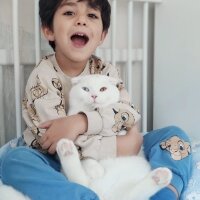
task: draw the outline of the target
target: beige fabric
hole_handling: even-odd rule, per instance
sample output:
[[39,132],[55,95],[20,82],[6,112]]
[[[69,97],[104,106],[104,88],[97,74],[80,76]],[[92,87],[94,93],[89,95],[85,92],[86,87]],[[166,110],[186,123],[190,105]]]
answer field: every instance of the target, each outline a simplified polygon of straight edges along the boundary
[[[68,109],[68,98],[71,85],[70,77],[62,72],[56,61],[55,54],[52,54],[42,59],[38,65],[33,70],[28,79],[25,91],[25,96],[23,102],[23,117],[27,125],[27,128],[24,132],[24,138],[28,146],[42,150],[38,142],[39,137],[46,131],[38,128],[39,124],[48,120],[66,116]],[[109,107],[95,111],[87,112],[85,113],[88,119],[88,130],[85,134],[78,137],[75,143],[81,148],[82,156],[85,157],[91,157],[97,159],[108,157],[116,157],[116,135],[120,134],[121,130],[125,129],[127,130],[133,126],[135,122],[139,120],[140,116],[139,114],[130,103],[130,99],[119,78],[118,70],[110,64],[104,62],[93,55],[89,60],[84,70],[80,75],[81,76],[89,74],[102,74],[114,77],[119,79],[119,89],[121,93],[120,102]]]

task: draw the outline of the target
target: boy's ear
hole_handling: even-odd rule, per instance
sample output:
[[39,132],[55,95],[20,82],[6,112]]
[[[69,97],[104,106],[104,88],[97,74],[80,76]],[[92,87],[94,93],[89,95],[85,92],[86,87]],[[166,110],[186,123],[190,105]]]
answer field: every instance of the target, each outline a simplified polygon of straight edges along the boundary
[[50,28],[46,27],[42,27],[42,31],[44,35],[45,38],[50,41],[54,41],[54,34],[52,30]]
[[107,35],[107,31],[103,31],[101,36],[101,40],[99,41],[99,45],[101,45],[105,39]]

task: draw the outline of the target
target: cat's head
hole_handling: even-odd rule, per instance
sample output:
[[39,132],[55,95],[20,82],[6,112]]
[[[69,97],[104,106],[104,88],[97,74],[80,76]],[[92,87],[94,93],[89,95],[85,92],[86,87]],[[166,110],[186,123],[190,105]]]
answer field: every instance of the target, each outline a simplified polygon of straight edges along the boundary
[[116,85],[119,81],[119,80],[103,75],[86,75],[86,76],[71,78],[72,86],[70,93],[70,98],[76,99],[77,100],[85,105],[91,106],[94,108],[100,108],[118,102],[120,94],[118,89]]

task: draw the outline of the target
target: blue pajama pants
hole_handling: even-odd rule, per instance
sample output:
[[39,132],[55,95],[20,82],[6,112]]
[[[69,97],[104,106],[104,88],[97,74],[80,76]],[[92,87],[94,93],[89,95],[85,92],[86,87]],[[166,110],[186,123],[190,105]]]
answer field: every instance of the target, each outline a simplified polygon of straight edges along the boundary
[[[21,145],[17,140],[17,148],[13,148],[8,144],[0,149],[0,179],[6,184],[11,185],[18,190],[29,196],[33,200],[97,200],[99,199],[95,193],[89,189],[77,184],[68,181],[66,177],[60,173],[60,164],[56,157],[48,155],[45,155],[37,151]],[[186,186],[191,175],[192,163],[191,159],[192,159],[190,146],[188,137],[182,130],[176,127],[171,126],[165,128],[149,132],[144,137],[144,153],[153,168],[164,166],[170,168],[173,173],[173,178],[171,184],[175,186],[179,194],[183,191],[185,186]],[[157,200],[157,196],[151,198],[151,200]],[[160,200],[163,199],[161,194]]]
[[64,175],[60,171],[61,166],[57,158],[49,155],[45,155],[33,149],[26,147],[22,146],[11,150],[3,157],[2,166],[2,181],[4,184],[11,185],[18,190],[29,196],[33,200],[97,200],[99,199],[96,194],[92,191],[85,187],[68,181]]
[[[144,137],[144,144],[143,142],[145,156],[150,163],[152,169],[159,167],[168,167],[172,171],[173,175],[171,183],[176,189],[178,193],[180,199],[182,199],[181,195],[184,190],[188,184],[188,182],[192,174],[192,157],[191,153],[192,151],[190,141],[187,135],[184,131],[177,127],[173,126],[168,127],[149,132]],[[159,194],[159,199],[156,194],[151,200],[158,200],[156,199],[164,200],[169,198],[164,197],[164,191],[162,199],[160,196],[162,193]]]

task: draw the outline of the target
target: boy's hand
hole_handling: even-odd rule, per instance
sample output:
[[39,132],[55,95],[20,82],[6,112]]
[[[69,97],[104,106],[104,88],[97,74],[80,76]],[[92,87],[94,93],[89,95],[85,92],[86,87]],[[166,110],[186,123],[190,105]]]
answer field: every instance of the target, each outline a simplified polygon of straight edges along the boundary
[[143,142],[143,138],[142,133],[141,134],[138,130],[138,128],[136,124],[133,128],[128,131],[126,135],[122,136],[117,136],[117,156],[124,156],[137,155],[139,152],[141,148]]
[[57,119],[48,121],[40,125],[39,128],[46,129],[46,131],[42,136],[39,141],[41,146],[44,150],[49,150],[47,151],[51,154],[54,154],[56,150],[56,146],[58,141],[62,138],[67,138],[74,141],[80,133],[81,134],[82,134],[87,131],[87,117],[83,114],[77,114],[75,115],[68,116],[61,118]]

